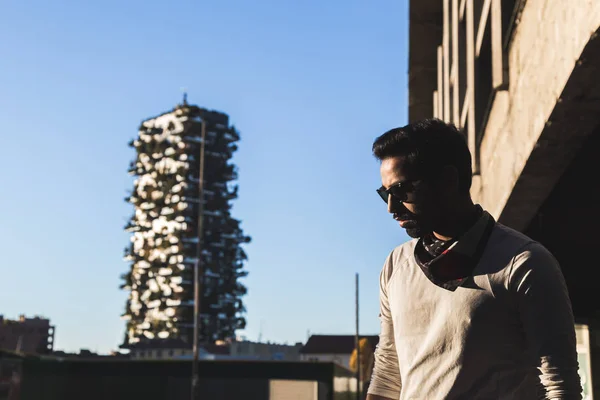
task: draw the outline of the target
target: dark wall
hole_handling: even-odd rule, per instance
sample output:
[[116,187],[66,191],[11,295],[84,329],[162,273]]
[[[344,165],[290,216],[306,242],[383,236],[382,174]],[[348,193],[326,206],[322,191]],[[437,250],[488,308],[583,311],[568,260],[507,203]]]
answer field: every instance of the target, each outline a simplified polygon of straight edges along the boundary
[[[133,399],[156,400],[189,400],[191,394],[190,389],[191,361],[131,361],[70,360],[25,358],[18,361],[21,379],[19,400],[129,400]],[[202,361],[199,368],[200,374],[200,399],[205,400],[242,399],[269,400],[269,380],[313,381],[319,383],[319,400],[341,400],[349,398],[347,392],[334,393],[333,380],[343,378],[349,382],[352,378],[352,372],[330,363],[273,362],[247,361]],[[7,362],[0,357],[0,367]]]
[[[156,400],[188,400],[191,394],[190,379],[170,376],[157,377],[147,376],[139,376],[135,377],[106,375],[102,376],[81,376],[75,379],[71,376],[43,375],[24,379],[21,395],[21,400],[64,400],[78,399],[95,400],[129,400],[133,399]],[[269,400],[269,381],[256,379],[200,379],[200,398],[204,400],[236,399],[247,398],[261,400]]]
[[559,261],[568,286],[576,318],[585,319],[600,317],[600,290],[598,286],[598,280],[600,276],[600,236],[598,231],[600,224],[600,129],[596,129],[594,133],[590,135],[533,219],[530,225],[524,232],[547,247]]
[[600,126],[589,136],[532,221],[525,233],[545,246],[555,255],[561,266],[569,291],[576,320],[589,325],[591,338],[592,377],[594,395],[600,398],[600,288],[597,283],[600,276],[600,236],[597,231],[600,226]]

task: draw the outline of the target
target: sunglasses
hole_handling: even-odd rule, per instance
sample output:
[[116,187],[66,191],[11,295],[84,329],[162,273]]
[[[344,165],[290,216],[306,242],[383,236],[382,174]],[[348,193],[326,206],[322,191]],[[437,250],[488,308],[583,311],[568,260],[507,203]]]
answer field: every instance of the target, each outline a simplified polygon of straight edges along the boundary
[[389,198],[390,194],[395,201],[410,203],[414,201],[414,195],[416,184],[421,181],[403,181],[395,184],[386,189],[383,185],[376,191],[379,195],[387,205]]

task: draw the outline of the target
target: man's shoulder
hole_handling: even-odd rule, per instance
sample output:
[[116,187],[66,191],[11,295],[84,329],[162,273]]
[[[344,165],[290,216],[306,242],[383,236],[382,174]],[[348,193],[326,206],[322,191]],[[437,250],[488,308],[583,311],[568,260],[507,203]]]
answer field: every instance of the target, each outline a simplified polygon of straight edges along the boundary
[[412,239],[400,245],[393,249],[389,256],[391,260],[392,260],[394,264],[401,264],[412,258],[414,254],[414,250],[417,243],[419,239]]
[[517,291],[519,287],[524,287],[523,282],[527,281],[545,284],[549,282],[564,282],[560,266],[557,260],[551,252],[540,243],[521,233],[497,223],[497,228],[493,234],[497,234],[497,239],[494,244],[492,252],[492,259],[502,260],[506,261],[507,268],[504,270],[508,288],[513,288]]
[[388,265],[393,269],[405,264],[409,261],[413,259],[414,255],[414,249],[419,239],[412,239],[398,246],[391,251],[387,258],[386,263]]
[[387,257],[381,274],[382,282],[387,283],[391,278],[395,271],[410,262],[413,257],[414,251],[415,246],[418,240],[416,239],[412,239],[398,246],[391,251]]
[[499,247],[505,247],[507,251],[511,250],[516,251],[521,248],[528,246],[530,244],[534,243],[536,242],[526,235],[520,232],[499,223],[496,224],[490,238],[490,243]]
[[502,253],[507,256],[516,257],[524,253],[529,253],[542,256],[551,255],[549,251],[541,244],[528,236],[520,232],[497,222],[490,238],[491,247],[494,251]]

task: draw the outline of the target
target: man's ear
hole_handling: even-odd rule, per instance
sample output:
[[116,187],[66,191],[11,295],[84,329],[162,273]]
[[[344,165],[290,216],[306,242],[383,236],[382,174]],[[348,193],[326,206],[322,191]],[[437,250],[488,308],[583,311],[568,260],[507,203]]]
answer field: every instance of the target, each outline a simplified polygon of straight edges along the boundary
[[453,166],[445,166],[442,170],[440,177],[440,186],[446,191],[452,192],[453,191],[458,191],[460,183],[459,182],[459,176],[457,168]]

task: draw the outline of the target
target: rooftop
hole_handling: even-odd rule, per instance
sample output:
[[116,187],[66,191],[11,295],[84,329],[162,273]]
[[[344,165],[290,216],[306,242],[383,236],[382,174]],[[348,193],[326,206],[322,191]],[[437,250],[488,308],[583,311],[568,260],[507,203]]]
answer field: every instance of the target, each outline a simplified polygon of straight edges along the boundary
[[[355,347],[355,335],[312,335],[304,347],[300,351],[301,354],[351,354]],[[361,336],[361,338],[367,338],[373,349],[374,350],[379,341],[379,337],[376,335]]]

